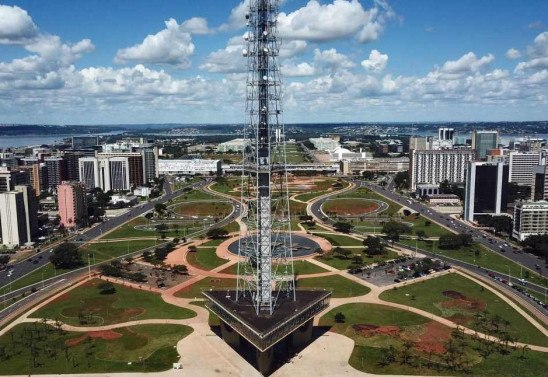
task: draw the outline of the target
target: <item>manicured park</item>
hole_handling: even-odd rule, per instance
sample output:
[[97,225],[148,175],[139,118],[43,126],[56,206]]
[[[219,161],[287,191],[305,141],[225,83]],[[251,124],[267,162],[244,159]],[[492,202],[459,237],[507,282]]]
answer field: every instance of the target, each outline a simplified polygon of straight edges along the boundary
[[492,325],[504,327],[512,338],[525,343],[548,346],[548,339],[536,328],[507,303],[492,292],[478,284],[458,274],[453,273],[401,287],[395,290],[389,290],[382,293],[379,298],[387,301],[394,302],[418,308],[451,320],[462,325],[482,332],[486,330],[486,326],[481,319],[486,316],[489,321],[498,321]]
[[93,243],[85,244],[80,250],[86,263],[88,260],[88,254],[91,254],[90,261],[92,264],[101,262],[130,253],[154,246],[161,243],[153,239],[151,240],[142,240],[120,241]]
[[20,374],[46,374],[137,372],[156,372],[169,369],[180,358],[174,345],[193,331],[190,327],[178,325],[141,325],[129,327],[122,327],[111,330],[84,332],[67,332],[42,323],[26,323],[18,325],[0,338],[0,370],[3,375]]
[[186,258],[189,263],[194,266],[200,269],[205,270],[211,270],[219,266],[228,262],[228,260],[220,258],[216,255],[216,247],[199,247],[196,252],[189,252]]
[[188,217],[194,216],[199,217],[212,216],[220,218],[226,217],[232,210],[233,206],[229,203],[217,200],[215,201],[201,201],[185,202],[181,204],[177,205],[172,208],[174,212],[178,215]]
[[340,298],[361,296],[370,292],[369,288],[339,275],[332,275],[328,276],[311,278],[303,278],[297,280],[297,289],[319,289],[332,290],[332,298]]
[[182,308],[165,303],[158,294],[124,286],[114,283],[115,293],[107,294],[102,293],[100,287],[105,281],[98,279],[94,279],[64,294],[32,314],[34,318],[57,320],[67,324],[78,326],[99,326],[143,319],[181,319],[194,317],[195,313],[188,309]]
[[548,367],[548,361],[543,353],[526,350],[514,350],[504,344],[487,342],[463,334],[420,315],[382,305],[352,303],[343,305],[333,309],[320,319],[320,326],[328,326],[332,331],[346,336],[354,340],[355,345],[348,364],[360,371],[379,374],[404,375],[448,375],[489,377],[494,376],[512,377],[517,376],[541,376]]

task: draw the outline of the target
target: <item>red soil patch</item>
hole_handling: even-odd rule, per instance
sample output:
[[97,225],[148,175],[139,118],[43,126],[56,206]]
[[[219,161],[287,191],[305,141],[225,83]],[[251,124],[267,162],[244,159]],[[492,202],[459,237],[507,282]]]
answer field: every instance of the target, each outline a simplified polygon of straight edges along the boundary
[[92,331],[75,338],[69,339],[65,341],[65,344],[70,347],[76,346],[86,340],[87,338],[96,339],[112,340],[120,338],[123,335],[112,330],[103,330],[101,331]]
[[465,296],[459,292],[455,291],[444,291],[442,294],[447,297],[451,298],[453,300],[446,301],[441,303],[441,306],[448,309],[453,308],[468,310],[473,311],[483,311],[487,305],[482,301],[473,299]]
[[434,321],[432,321],[425,325],[424,326],[424,332],[420,336],[418,340],[415,344],[415,349],[427,353],[443,354],[446,350],[443,343],[447,342],[451,337],[451,329],[446,326]]
[[126,308],[128,309],[124,309],[124,316],[127,317],[133,317],[141,314],[145,311],[144,310],[143,308]]
[[355,331],[359,332],[361,336],[370,337],[376,335],[386,335],[394,337],[397,337],[401,331],[400,327],[394,326],[379,326],[368,324],[357,324],[352,326]]
[[379,205],[374,202],[369,202],[361,200],[357,201],[346,199],[340,200],[335,204],[328,202],[324,205],[326,206],[325,210],[330,212],[334,212],[340,215],[344,215],[357,216],[372,212],[378,209]]

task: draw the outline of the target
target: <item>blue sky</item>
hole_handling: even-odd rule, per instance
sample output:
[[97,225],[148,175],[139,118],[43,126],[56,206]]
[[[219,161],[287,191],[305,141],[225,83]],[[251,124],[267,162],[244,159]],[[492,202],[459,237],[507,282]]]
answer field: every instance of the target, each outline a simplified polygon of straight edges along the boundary
[[[284,84],[285,122],[394,121],[548,120],[548,1],[515,1],[353,0],[284,0],[280,9],[279,32],[284,42],[280,55]],[[243,121],[245,81],[243,45],[245,3],[237,0],[215,0],[143,1],[139,0],[95,1],[0,1],[0,123],[108,124],[113,123],[222,123]]]

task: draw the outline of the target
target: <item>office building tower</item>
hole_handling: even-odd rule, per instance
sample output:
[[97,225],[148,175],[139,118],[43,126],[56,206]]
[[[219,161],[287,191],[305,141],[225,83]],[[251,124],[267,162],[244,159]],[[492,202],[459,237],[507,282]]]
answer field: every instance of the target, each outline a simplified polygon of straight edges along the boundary
[[[66,180],[71,181],[75,181],[79,180],[79,159],[87,156],[82,151],[74,150],[65,150],[63,156],[66,161]],[[92,156],[95,155],[93,151]]]
[[47,173],[44,164],[34,163],[36,164],[21,166],[18,168],[22,171],[26,171],[28,175],[29,179],[29,183],[32,187],[34,191],[36,196],[40,196],[41,192],[45,189],[44,182]]
[[469,161],[473,160],[474,154],[471,150],[413,150],[410,154],[410,162],[409,175],[410,189],[415,192],[417,184],[431,184],[438,185],[442,182],[447,181],[451,183],[460,183],[464,182],[466,165]]
[[144,183],[153,181],[159,176],[158,171],[158,148],[156,147],[150,148],[136,148],[137,152],[141,153],[141,158],[143,169],[143,175]]
[[533,169],[537,166],[546,164],[546,157],[544,152],[518,152],[514,151],[509,153],[509,181],[520,185],[529,186],[532,184]]
[[99,141],[97,136],[73,136],[72,139],[72,148],[75,149],[92,149],[98,145]]
[[531,200],[535,201],[544,200],[548,200],[548,165],[540,165],[533,168],[532,174],[531,187]]
[[85,157],[79,159],[79,181],[82,182],[88,191],[92,190],[97,187],[101,187],[99,179],[99,168],[98,159],[94,157]]
[[10,168],[6,166],[0,166],[0,192],[5,192],[14,190],[15,186],[21,184],[29,184],[30,182],[29,176],[28,172],[19,170],[15,170]]
[[44,159],[45,167],[46,165],[47,179],[47,189],[54,189],[64,180],[66,180],[67,174],[67,161],[61,157],[48,157]]
[[86,223],[87,216],[86,187],[83,183],[72,181],[64,181],[58,188],[57,192],[58,196],[58,202],[60,222],[65,228],[73,228],[78,225],[82,225]]
[[452,142],[454,139],[454,129],[452,128],[439,128],[438,131],[438,139],[441,141],[451,140]]
[[38,202],[36,198],[36,193],[31,185],[15,185],[15,191],[22,193],[25,211],[25,217],[26,231],[28,235],[30,241],[35,237],[38,231],[38,221],[37,217],[38,211]]
[[409,140],[409,150],[427,150],[431,149],[431,142],[430,138],[426,137],[416,136],[411,136]]
[[476,158],[481,159],[485,158],[488,151],[492,150],[497,148],[499,141],[499,136],[498,131],[482,131],[474,130],[472,134],[472,148],[476,153]]
[[514,238],[520,241],[524,241],[528,236],[537,235],[548,234],[548,201],[538,201],[536,202],[517,202],[514,208],[513,229],[512,234]]
[[472,161],[468,163],[466,175],[466,187],[465,192],[464,215],[465,220],[472,222],[475,216],[484,214],[495,215],[499,215],[506,212],[508,199],[508,186],[509,166],[503,163],[493,163]]
[[102,186],[104,191],[126,191],[130,189],[130,165],[128,157],[112,157],[110,158],[100,159],[99,170],[100,181],[102,181]]
[[127,172],[129,181],[129,185],[134,187],[139,186],[146,183],[144,179],[145,174],[143,164],[143,155],[139,152],[132,152],[110,153],[103,152],[96,155],[99,160],[103,160],[106,159],[111,160],[114,158],[121,158],[127,160]]
[[27,226],[25,205],[23,193],[18,191],[10,191],[0,193],[0,219],[2,234],[2,244],[8,247],[13,247],[23,245],[30,242],[30,238],[27,232]]

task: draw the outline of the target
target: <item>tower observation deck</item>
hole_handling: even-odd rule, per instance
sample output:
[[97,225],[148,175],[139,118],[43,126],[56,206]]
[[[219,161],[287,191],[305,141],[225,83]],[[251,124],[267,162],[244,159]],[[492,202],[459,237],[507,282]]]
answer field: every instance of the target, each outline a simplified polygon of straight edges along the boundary
[[238,253],[237,280],[235,289],[227,291],[203,291],[208,308],[219,316],[224,339],[235,347],[234,336],[227,333],[233,330],[253,345],[262,356],[258,358],[260,365],[268,349],[304,325],[312,328],[312,318],[328,305],[331,293],[327,291],[296,291],[293,265],[289,199],[287,186],[288,178],[286,167],[285,138],[281,105],[281,91],[282,87],[278,58],[280,42],[277,31],[277,21],[279,0],[250,0],[249,9],[245,16],[248,29],[244,36],[245,44],[242,55],[247,59],[246,112],[244,136],[249,142],[243,152],[241,183],[241,200],[245,207],[240,234]]

